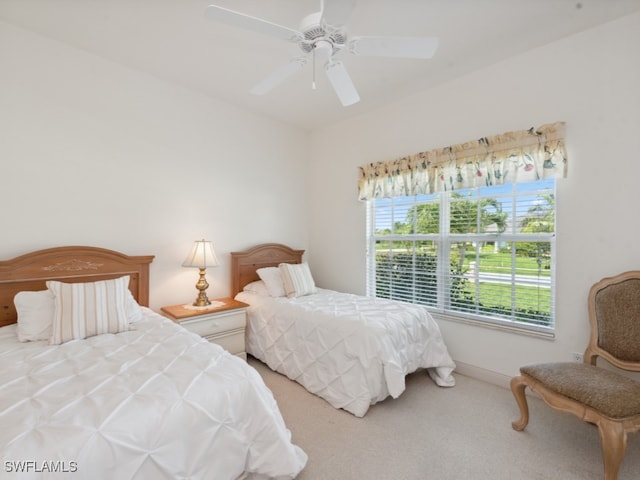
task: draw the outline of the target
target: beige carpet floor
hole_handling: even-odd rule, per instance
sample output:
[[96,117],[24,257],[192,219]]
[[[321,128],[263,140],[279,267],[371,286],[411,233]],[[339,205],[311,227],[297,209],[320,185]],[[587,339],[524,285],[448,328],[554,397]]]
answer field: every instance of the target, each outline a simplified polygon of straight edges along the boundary
[[[256,368],[274,394],[293,439],[309,455],[309,461],[297,480],[458,480],[602,480],[604,476],[597,428],[581,421],[572,415],[553,411],[536,398],[530,398],[530,422],[524,432],[515,432],[510,423],[520,416],[510,390],[457,374],[454,388],[441,388],[435,385],[423,370],[407,376],[405,392],[397,399],[389,399],[372,406],[364,418],[358,418],[344,411],[335,409],[294,382],[274,372],[250,356],[249,363]],[[640,433],[631,435],[618,480],[640,480]]]

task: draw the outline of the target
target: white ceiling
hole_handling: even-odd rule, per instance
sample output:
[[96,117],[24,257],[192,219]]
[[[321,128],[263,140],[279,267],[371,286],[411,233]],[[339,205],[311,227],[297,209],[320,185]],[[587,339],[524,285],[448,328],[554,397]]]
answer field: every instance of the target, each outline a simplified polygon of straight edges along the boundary
[[264,96],[255,96],[248,92],[253,85],[300,53],[296,44],[210,21],[203,17],[206,5],[213,3],[295,29],[306,15],[320,10],[320,0],[0,0],[0,19],[113,61],[275,119],[310,130],[358,114],[509,57],[636,11],[640,11],[640,0],[358,0],[347,25],[348,34],[355,35],[438,36],[440,46],[432,60],[414,60],[355,56],[345,51],[339,52],[361,97],[361,102],[343,108],[319,68],[316,91],[311,89],[313,67],[311,63]]

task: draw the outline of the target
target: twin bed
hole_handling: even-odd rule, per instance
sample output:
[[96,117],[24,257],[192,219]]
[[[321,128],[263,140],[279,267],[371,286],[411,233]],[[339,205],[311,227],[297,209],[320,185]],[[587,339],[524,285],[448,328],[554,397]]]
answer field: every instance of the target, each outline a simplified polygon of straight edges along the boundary
[[[96,479],[239,479],[294,478],[306,464],[306,454],[292,442],[274,398],[256,371],[245,362],[144,307],[148,304],[148,271],[152,256],[131,257],[108,250],[83,247],[65,247],[40,251],[0,263],[0,448],[4,473],[18,473],[20,478],[65,478],[69,476]],[[126,318],[125,322],[105,320],[111,314]],[[52,346],[48,339],[57,337],[60,343]],[[55,297],[50,294],[52,286],[57,287]],[[120,279],[129,277],[123,289]],[[84,319],[94,318],[94,326]]]
[[343,293],[317,288],[307,265],[302,262],[303,252],[280,244],[262,244],[245,251],[231,253],[232,293],[237,299],[250,305],[247,311],[247,352],[276,371],[299,383],[337,408],[341,408],[359,417],[364,416],[370,406],[390,396],[396,398],[405,390],[405,375],[424,368],[438,386],[453,386],[455,364],[449,355],[438,326],[424,307],[407,303]]
[[[294,479],[306,464],[307,455],[293,443],[275,400],[255,369],[242,360],[147,308],[149,297],[149,266],[154,256],[131,256],[95,247],[62,247],[38,251],[0,263],[0,443],[3,470],[27,478],[49,478],[72,472],[81,478],[226,479]],[[440,386],[453,386],[453,364],[436,324],[423,307],[316,288],[301,251],[278,244],[266,244],[231,254],[232,296],[248,304],[247,352],[329,402],[361,418],[373,403],[402,394],[405,375],[422,368]],[[281,284],[285,292],[270,292],[260,275],[267,272]]]

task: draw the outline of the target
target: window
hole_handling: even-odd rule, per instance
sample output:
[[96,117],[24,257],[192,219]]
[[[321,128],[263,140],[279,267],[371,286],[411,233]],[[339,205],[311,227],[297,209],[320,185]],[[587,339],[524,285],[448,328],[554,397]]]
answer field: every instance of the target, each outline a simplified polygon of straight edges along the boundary
[[401,300],[424,305],[436,312],[483,322],[551,333],[554,327],[555,227],[555,178],[531,182],[503,184],[498,186],[478,187],[410,197],[378,198],[367,200],[368,261],[367,294],[379,297]]

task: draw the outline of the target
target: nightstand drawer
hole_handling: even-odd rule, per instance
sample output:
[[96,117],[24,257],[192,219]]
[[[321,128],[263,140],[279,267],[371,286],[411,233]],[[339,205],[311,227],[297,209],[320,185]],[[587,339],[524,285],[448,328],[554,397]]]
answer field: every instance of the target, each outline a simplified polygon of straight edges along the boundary
[[232,354],[244,354],[245,346],[245,328],[223,332],[216,335],[208,335],[204,337],[206,339],[221,346]]
[[204,315],[194,318],[180,321],[180,325],[195,333],[207,338],[214,336],[219,333],[239,329],[244,330],[246,321],[245,310],[241,310],[219,313],[212,315]]

